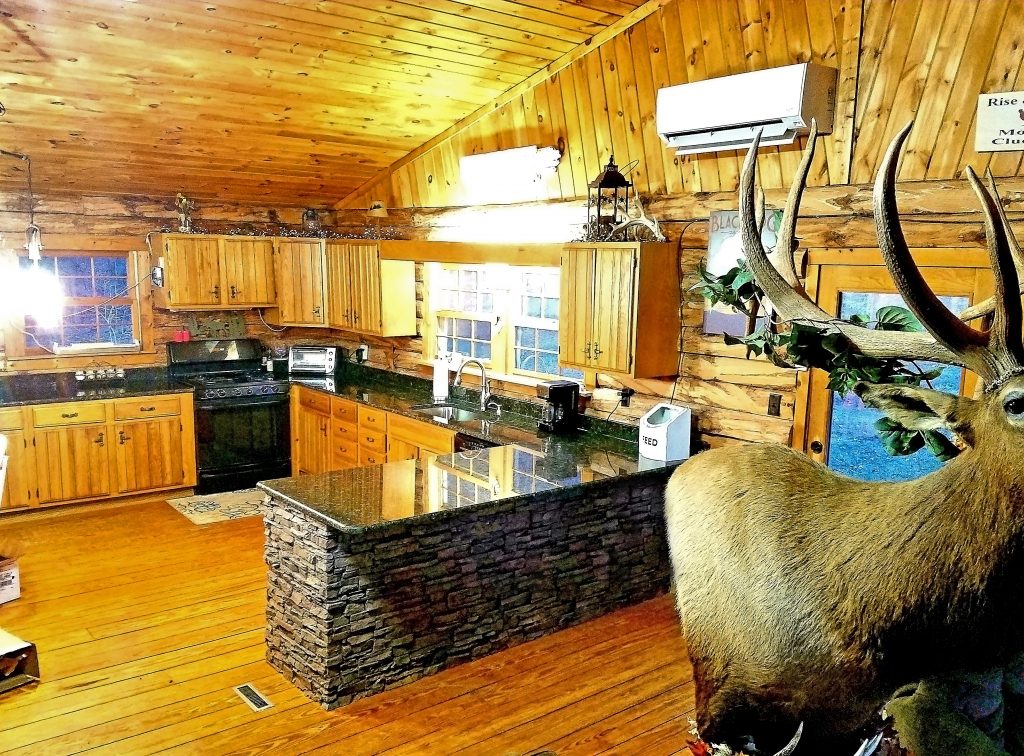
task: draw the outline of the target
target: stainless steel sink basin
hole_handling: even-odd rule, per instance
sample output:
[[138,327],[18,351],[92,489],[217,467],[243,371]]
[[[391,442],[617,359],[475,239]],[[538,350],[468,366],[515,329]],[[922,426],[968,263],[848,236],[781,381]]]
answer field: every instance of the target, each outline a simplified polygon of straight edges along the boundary
[[410,409],[422,414],[428,415],[440,422],[450,422],[452,421],[463,422],[477,419],[485,416],[483,412],[466,409],[449,404],[421,404],[417,405],[412,405]]

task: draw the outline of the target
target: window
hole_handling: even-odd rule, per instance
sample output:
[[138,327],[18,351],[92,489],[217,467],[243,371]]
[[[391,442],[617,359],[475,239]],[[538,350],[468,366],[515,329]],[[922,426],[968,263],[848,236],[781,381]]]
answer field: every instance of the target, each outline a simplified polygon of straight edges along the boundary
[[545,379],[558,376],[583,380],[583,371],[558,366],[558,332],[560,273],[558,268],[527,267],[502,265],[455,265],[431,263],[426,266],[426,279],[429,293],[427,318],[434,335],[426,340],[427,357],[450,354],[479,359],[493,372]]
[[[83,254],[72,252],[57,252],[41,257],[39,268],[56,276],[64,296],[63,310],[55,325],[40,323],[27,314],[24,320],[25,348],[27,353],[91,351],[131,351],[139,348],[139,308],[133,257],[128,253],[120,252]],[[18,266],[23,270],[29,270],[34,264],[27,258],[21,257]]]

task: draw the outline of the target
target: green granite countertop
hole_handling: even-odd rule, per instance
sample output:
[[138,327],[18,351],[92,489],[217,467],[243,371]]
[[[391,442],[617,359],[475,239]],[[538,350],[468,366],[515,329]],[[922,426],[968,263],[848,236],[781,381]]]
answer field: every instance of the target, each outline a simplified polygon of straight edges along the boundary
[[0,376],[0,408],[70,401],[80,401],[174,393],[192,393],[193,388],[178,383],[170,377],[164,367],[152,368],[139,368],[126,370],[125,378],[106,381],[77,381],[73,372],[47,373]]
[[[475,419],[440,423],[445,427],[499,446],[417,461],[404,461],[314,475],[260,482],[262,489],[309,512],[328,525],[343,531],[362,532],[413,518],[454,516],[470,508],[474,511],[513,504],[523,498],[602,483],[611,478],[640,475],[664,479],[678,463],[662,463],[639,458],[635,427],[586,417],[579,432],[555,435],[537,432],[540,405],[501,396],[502,413],[488,412]],[[432,419],[412,407],[430,402],[431,387],[429,381],[350,364],[342,373],[331,378],[291,377],[291,382],[427,422]],[[457,406],[479,412],[477,391],[459,389],[451,401]]]
[[550,497],[586,486],[600,487],[601,482],[625,476],[649,476],[654,480],[664,480],[677,463],[659,463],[626,456],[580,442],[568,445],[548,442],[547,449],[532,449],[516,444],[440,456],[425,460],[410,460],[320,474],[266,481],[257,485],[274,498],[292,504],[339,531],[358,533],[379,530],[414,519],[454,518],[467,511],[480,513],[515,506],[516,502],[542,496]]

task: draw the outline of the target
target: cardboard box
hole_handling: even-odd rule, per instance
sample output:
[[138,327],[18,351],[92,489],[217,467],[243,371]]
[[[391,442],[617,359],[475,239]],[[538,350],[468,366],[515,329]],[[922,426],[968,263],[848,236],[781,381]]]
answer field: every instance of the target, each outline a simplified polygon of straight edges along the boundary
[[24,641],[0,629],[0,693],[25,684],[40,680],[37,650],[34,644]]
[[0,556],[0,605],[20,597],[20,572],[17,558]]

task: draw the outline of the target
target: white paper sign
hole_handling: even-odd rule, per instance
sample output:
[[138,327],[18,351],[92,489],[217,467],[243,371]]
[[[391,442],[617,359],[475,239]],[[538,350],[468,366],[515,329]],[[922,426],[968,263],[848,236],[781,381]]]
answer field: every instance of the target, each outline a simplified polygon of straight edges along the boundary
[[976,122],[975,141],[976,152],[1019,151],[1024,150],[1024,92],[985,93],[979,96]]

